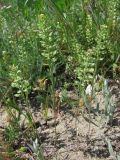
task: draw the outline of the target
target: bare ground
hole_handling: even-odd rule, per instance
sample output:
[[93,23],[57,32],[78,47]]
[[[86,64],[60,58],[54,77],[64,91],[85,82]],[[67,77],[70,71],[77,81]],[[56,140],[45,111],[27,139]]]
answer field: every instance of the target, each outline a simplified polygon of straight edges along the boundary
[[[68,106],[61,106],[60,113],[55,119],[53,114],[51,109],[48,110],[48,117],[47,125],[41,112],[41,108],[33,111],[33,115],[36,127],[38,134],[39,143],[42,144],[43,152],[44,156],[46,160],[104,160],[113,160],[117,157],[110,155],[108,147],[109,140],[113,148],[114,152],[118,155],[120,155],[120,83],[114,83],[112,82],[109,87],[110,87],[111,97],[111,101],[115,108],[113,117],[113,121],[111,123],[107,123],[106,119],[103,113],[105,109],[105,102],[104,97],[102,91],[96,94],[95,99],[91,102],[91,106],[93,110],[90,112],[83,107],[81,108],[77,107],[71,108]],[[0,140],[2,145],[4,145],[3,139],[2,135],[4,134],[3,129],[7,124],[7,114],[4,109],[0,109]],[[20,155],[21,159],[30,159],[35,160],[34,153],[33,155],[28,151],[27,153],[23,153]],[[22,136],[16,141],[19,146],[25,145],[30,146],[25,143],[30,143],[30,141],[26,140]],[[26,134],[28,137],[31,130],[28,130]],[[97,105],[99,105],[99,109],[96,111]],[[2,151],[3,146],[0,149]]]

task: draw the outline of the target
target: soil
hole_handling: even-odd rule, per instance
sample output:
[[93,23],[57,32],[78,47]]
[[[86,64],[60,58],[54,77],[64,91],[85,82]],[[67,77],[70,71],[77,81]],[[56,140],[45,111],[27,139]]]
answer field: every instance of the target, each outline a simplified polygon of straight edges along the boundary
[[[60,113],[56,115],[53,113],[52,109],[48,109],[48,115],[47,122],[43,116],[41,108],[36,109],[33,107],[32,109],[34,121],[34,126],[36,127],[38,138],[39,143],[43,149],[43,153],[46,160],[105,160],[114,160],[119,155],[120,157],[120,82],[110,81],[109,87],[111,98],[111,103],[114,107],[113,115],[111,123],[104,115],[105,109],[105,98],[102,91],[96,93],[95,98],[91,101],[90,105],[92,109],[90,110],[83,106],[70,107],[67,105],[60,106]],[[23,145],[28,147],[28,151],[17,155],[22,159],[35,160],[35,155],[30,149],[30,145],[31,140],[27,140],[23,135],[17,140],[16,149]],[[6,109],[0,108],[0,140],[2,147],[0,144],[0,152],[5,152],[4,145],[8,142],[4,142],[3,135],[4,137],[4,128],[8,125],[8,121]],[[27,121],[24,120],[24,125],[23,123],[23,119],[22,117],[21,122],[22,129],[25,134],[25,131],[28,137],[32,129],[27,128]],[[110,143],[114,151],[114,155],[109,153]],[[73,97],[72,91],[71,94]]]

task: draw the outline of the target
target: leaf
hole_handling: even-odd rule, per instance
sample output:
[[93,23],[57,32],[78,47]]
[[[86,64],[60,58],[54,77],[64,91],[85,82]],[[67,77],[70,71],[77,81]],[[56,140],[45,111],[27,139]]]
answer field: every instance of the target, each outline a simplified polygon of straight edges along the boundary
[[111,157],[112,155],[114,157],[115,156],[115,152],[114,151],[111,143],[109,139],[107,138],[106,137],[106,141],[108,145],[108,149]]
[[27,147],[22,147],[18,150],[21,152],[23,152],[27,151]]
[[26,6],[29,0],[26,0],[24,4]]

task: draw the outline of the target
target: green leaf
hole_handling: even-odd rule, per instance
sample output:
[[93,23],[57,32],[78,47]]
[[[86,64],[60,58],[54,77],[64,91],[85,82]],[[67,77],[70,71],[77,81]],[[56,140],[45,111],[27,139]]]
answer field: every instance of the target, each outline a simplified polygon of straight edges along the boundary
[[114,151],[111,143],[109,139],[107,137],[106,140],[108,145],[108,149],[111,157],[112,155],[114,157],[115,156],[115,152]]

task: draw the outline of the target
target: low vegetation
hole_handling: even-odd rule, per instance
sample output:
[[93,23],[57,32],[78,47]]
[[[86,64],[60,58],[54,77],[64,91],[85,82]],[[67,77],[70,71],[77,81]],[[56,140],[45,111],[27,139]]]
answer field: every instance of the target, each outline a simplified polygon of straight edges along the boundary
[[[0,98],[0,108],[4,108],[7,113],[6,117],[8,124],[4,127],[3,125],[4,135],[4,140],[0,139],[6,151],[0,157],[6,157],[5,160],[12,159],[22,159],[23,152],[28,159],[45,160],[44,150],[38,129],[40,125],[34,116],[33,112],[39,112],[43,118],[46,126],[49,124],[50,112],[52,111],[52,118],[55,124],[54,130],[55,134],[54,138],[54,144],[56,147],[57,136],[56,129],[57,121],[63,110],[67,110],[68,111],[74,108],[76,111],[76,120],[78,112],[82,118],[90,124],[101,127],[101,125],[113,127],[114,116],[120,97],[114,102],[112,99],[113,95],[109,86],[111,82],[118,85],[119,89],[120,81],[120,4],[119,0],[103,0],[99,1],[93,0],[37,0],[1,0],[0,3]],[[120,160],[120,152],[114,150],[109,138],[105,136],[106,147],[109,153],[107,157],[111,156],[119,160]],[[96,102],[96,95],[102,92],[104,104],[101,109],[100,104]],[[104,122],[94,120],[93,115],[99,119],[104,119]],[[25,145],[20,144],[20,140],[22,141]],[[0,118],[0,125],[2,128],[2,123]],[[96,107],[93,107],[93,103],[95,103]],[[76,136],[80,135],[77,131]],[[56,159],[59,159],[56,154]]]

